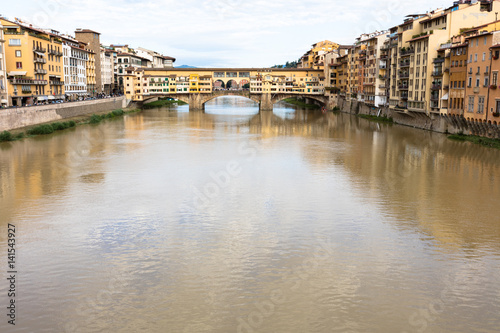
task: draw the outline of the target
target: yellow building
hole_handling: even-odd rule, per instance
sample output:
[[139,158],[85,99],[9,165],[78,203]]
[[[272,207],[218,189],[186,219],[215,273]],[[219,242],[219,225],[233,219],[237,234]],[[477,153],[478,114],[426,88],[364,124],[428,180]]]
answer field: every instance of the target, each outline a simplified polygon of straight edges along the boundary
[[87,49],[88,53],[88,59],[86,65],[87,87],[87,92],[89,96],[93,96],[97,93],[96,88],[96,70],[95,57],[95,53],[89,49]]
[[62,41],[56,34],[32,27],[32,26],[20,21],[13,22],[0,17],[0,22],[4,27],[4,33],[6,41],[5,51],[8,82],[9,99],[10,105],[17,106],[28,105],[48,101],[48,96],[53,96],[54,99],[64,99],[63,64]]
[[299,68],[324,69],[325,58],[326,54],[332,51],[339,49],[340,45],[327,40],[311,45],[313,47],[305,54],[301,58],[299,62],[297,67]]
[[199,81],[200,77],[199,74],[190,74],[189,77],[189,91],[195,93],[199,92]]

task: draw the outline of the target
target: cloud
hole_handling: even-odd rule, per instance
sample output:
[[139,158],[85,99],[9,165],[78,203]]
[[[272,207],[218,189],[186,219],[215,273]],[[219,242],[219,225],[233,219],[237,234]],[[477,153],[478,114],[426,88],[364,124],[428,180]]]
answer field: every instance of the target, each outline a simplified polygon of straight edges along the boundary
[[240,66],[261,67],[298,59],[315,42],[327,39],[343,44],[351,43],[359,33],[386,28],[401,23],[405,15],[411,12],[421,12],[450,3],[444,0],[441,4],[428,0],[406,4],[395,0],[359,0],[354,4],[347,1],[317,0],[276,0],[272,1],[254,0],[186,0],[182,1],[166,0],[139,1],[135,0],[88,0],[84,2],[80,0],[26,0],[22,4],[10,1],[2,6],[3,14],[12,17],[23,17],[34,23],[39,23],[59,31],[72,34],[76,28],[88,28],[101,32],[101,42],[108,44],[128,44],[132,47],[142,46],[178,58],[177,63],[210,66]]

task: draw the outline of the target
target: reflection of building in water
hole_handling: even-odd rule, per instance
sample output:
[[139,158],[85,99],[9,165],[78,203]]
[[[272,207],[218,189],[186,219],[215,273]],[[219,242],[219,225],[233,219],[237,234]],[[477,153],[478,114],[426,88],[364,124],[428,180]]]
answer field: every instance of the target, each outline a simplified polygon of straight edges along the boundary
[[[493,213],[500,197],[499,179],[500,175],[500,153],[495,150],[448,140],[445,136],[434,133],[417,131],[398,126],[390,126],[367,121],[339,114],[339,126],[333,131],[340,134],[345,143],[344,148],[335,151],[335,155],[353,178],[353,183],[362,184],[363,191],[370,191],[373,202],[383,214],[392,220],[399,221],[398,228],[416,228],[429,234],[443,246],[475,247],[485,243],[499,245],[500,231],[500,217]],[[307,159],[316,160],[314,156],[310,156],[306,153]]]

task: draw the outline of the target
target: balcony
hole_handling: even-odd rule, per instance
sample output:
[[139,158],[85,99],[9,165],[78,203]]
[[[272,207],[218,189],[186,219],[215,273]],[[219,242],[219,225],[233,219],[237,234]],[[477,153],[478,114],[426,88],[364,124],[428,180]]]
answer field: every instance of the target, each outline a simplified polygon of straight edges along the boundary
[[437,70],[439,71],[434,71],[432,72],[432,76],[441,76],[443,75],[443,71],[441,70]]
[[409,78],[409,73],[399,73],[399,78]]
[[434,84],[431,86],[431,90],[440,90],[442,87],[442,85],[440,84]]
[[34,61],[34,63],[40,63],[44,64],[47,63],[47,60],[43,58],[35,58]]
[[408,100],[408,95],[406,94],[402,95],[401,96],[401,100]]
[[8,80],[13,84],[11,85],[46,85],[48,81],[44,80],[36,80],[24,78],[12,78]]
[[408,61],[404,61],[399,63],[400,67],[401,68],[408,67],[410,66],[410,62]]
[[52,81],[51,79],[50,83],[51,84],[49,85],[60,86],[64,85],[64,82],[58,81]]
[[35,47],[34,46],[33,51],[37,52],[46,53],[46,48],[39,47]]
[[35,69],[35,74],[47,74],[47,70],[41,69]]
[[416,51],[413,49],[404,49],[406,50],[401,50],[400,55],[403,56],[408,56],[414,53]]
[[437,59],[436,57],[433,61],[433,63],[443,63],[445,60],[445,58],[439,57]]
[[57,56],[62,56],[63,54],[54,49],[52,49],[48,51],[48,54],[51,54]]
[[398,85],[398,89],[401,90],[408,90],[408,85]]

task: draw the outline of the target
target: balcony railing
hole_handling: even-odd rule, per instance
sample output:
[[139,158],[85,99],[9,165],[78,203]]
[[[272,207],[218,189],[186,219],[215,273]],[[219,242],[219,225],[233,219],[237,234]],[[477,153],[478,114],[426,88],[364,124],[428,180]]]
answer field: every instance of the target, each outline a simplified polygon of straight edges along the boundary
[[48,51],[48,53],[56,56],[60,56],[64,55],[62,53],[57,51],[58,50],[52,49]]
[[41,69],[35,69],[35,73],[38,74],[47,74],[47,70]]
[[437,59],[436,57],[433,61],[433,63],[443,63],[445,60],[445,58],[439,57]]
[[443,75],[443,71],[439,70],[440,71],[434,71],[432,72],[432,76],[441,76]]
[[12,78],[8,80],[10,80],[11,84],[16,85],[46,85],[48,81],[44,80],[39,80],[20,78]]
[[50,84],[51,85],[61,86],[64,85],[64,82],[58,81],[52,81],[51,79]]
[[399,85],[398,88],[400,90],[408,90],[408,85]]
[[44,64],[47,63],[47,60],[43,58],[35,58],[34,61],[34,63],[40,63]]
[[401,56],[405,56],[413,54],[416,51],[413,49],[405,49],[403,52],[403,49],[400,53]]
[[409,78],[409,73],[400,73],[399,76],[401,78]]
[[46,48],[38,47],[34,47],[33,50],[37,52],[45,53],[46,52]]
[[400,66],[401,68],[405,67],[409,67],[410,66],[410,62],[408,61],[403,61],[405,62],[400,62]]

